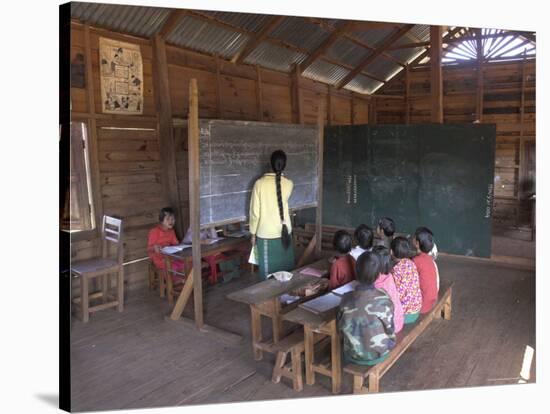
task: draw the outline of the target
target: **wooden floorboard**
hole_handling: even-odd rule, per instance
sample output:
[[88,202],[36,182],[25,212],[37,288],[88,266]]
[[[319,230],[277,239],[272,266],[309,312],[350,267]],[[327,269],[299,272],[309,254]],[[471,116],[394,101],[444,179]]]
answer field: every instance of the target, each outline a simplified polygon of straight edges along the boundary
[[[293,392],[290,381],[284,378],[277,384],[270,382],[274,356],[264,353],[264,361],[254,361],[250,341],[250,316],[248,306],[228,300],[225,295],[255,282],[253,275],[244,275],[228,283],[208,287],[204,295],[205,323],[243,336],[241,343],[222,340],[215,335],[198,331],[192,324],[168,321],[164,318],[171,312],[166,299],[159,299],[158,293],[145,290],[128,292],[124,313],[109,309],[93,314],[88,325],[73,317],[71,336],[72,407],[76,411],[168,406],[323,396],[332,395],[329,379],[318,374],[315,386],[304,385],[303,393]],[[453,316],[451,321],[435,320],[379,382],[381,392],[490,385],[514,384],[518,382],[526,345],[535,348],[535,277],[533,271],[443,257],[437,260],[442,278],[454,281],[453,296]],[[344,374],[342,392],[351,393],[351,377]],[[191,299],[182,315],[193,318],[193,302]],[[535,381],[534,357],[529,382]],[[271,330],[267,320],[262,324],[266,334]]]

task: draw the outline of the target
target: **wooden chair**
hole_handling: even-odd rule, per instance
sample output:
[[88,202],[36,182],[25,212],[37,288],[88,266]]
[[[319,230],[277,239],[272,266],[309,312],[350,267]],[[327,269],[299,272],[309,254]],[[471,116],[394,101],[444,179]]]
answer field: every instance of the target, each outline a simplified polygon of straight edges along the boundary
[[[80,297],[73,300],[76,303],[80,303],[83,322],[88,322],[90,313],[105,309],[112,307],[116,307],[119,312],[123,312],[124,290],[123,250],[122,239],[122,220],[103,215],[101,234],[102,250],[101,257],[71,263],[71,274],[80,278],[80,286],[81,293]],[[117,273],[117,293],[115,297],[109,295],[110,281],[109,276],[113,273]],[[94,278],[100,278],[102,291],[91,294],[89,292],[90,280]],[[103,304],[90,307],[89,300],[98,298],[103,298]],[[109,257],[110,244],[116,245],[116,254],[115,258]]]

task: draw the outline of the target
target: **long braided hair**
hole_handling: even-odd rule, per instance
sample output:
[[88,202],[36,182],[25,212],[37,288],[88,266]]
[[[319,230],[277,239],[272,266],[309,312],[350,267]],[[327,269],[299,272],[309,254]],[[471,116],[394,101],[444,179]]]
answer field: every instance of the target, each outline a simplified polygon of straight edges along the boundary
[[286,251],[291,243],[291,237],[288,231],[288,227],[284,222],[284,214],[282,198],[281,187],[281,174],[284,169],[286,165],[286,154],[281,150],[277,150],[272,153],[271,158],[271,166],[276,175],[276,187],[278,206],[279,210],[279,214],[282,225],[282,244]]

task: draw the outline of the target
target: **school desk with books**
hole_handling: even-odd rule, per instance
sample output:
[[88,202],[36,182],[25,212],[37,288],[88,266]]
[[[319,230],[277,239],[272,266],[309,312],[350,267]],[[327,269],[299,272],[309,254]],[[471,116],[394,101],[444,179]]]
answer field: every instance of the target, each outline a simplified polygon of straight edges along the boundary
[[[325,258],[293,271],[289,281],[279,281],[274,278],[270,278],[235,292],[230,293],[226,298],[250,305],[252,333],[252,344],[255,360],[261,360],[263,356],[263,351],[273,353],[275,344],[283,337],[282,326],[282,315],[297,306],[303,301],[308,299],[295,294],[306,287],[319,283],[321,277],[300,273],[305,267],[316,269],[321,276],[328,272],[328,262]],[[261,327],[261,315],[272,319],[272,341],[263,341]],[[280,298],[287,299],[290,295],[299,298],[287,304]]]

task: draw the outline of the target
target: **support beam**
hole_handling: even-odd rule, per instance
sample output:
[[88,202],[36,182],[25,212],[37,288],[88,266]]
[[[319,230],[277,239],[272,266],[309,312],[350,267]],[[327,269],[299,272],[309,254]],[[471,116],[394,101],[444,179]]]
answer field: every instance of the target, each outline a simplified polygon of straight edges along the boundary
[[335,86],[339,89],[346,85],[354,78],[368,65],[372,62],[385,51],[408,31],[415,26],[411,24],[407,24],[402,27],[384,39],[381,45],[374,51],[364,59],[359,64]]
[[431,122],[436,123],[443,123],[443,93],[442,70],[441,62],[442,54],[442,26],[430,26],[430,36],[431,44],[430,48],[431,76]]
[[483,70],[483,54],[484,56],[481,34],[481,29],[476,29],[476,43],[477,65],[477,79],[476,102],[476,121],[483,122],[484,89]]
[[318,179],[317,196],[316,221],[315,241],[316,239],[315,248],[315,258],[317,259],[321,257],[322,243],[322,228],[323,206],[323,179],[324,147],[324,139],[325,109],[323,100],[319,99],[318,113],[317,116],[318,140],[318,154],[317,175]]
[[270,20],[258,33],[253,36],[251,36],[249,40],[241,50],[235,54],[231,60],[232,63],[241,64],[248,55],[259,46],[262,41],[267,38],[272,31],[278,26],[280,25],[285,18],[285,16],[273,16]]
[[194,287],[194,312],[196,325],[200,330],[204,324],[203,317],[202,276],[201,255],[200,230],[200,193],[199,144],[199,125],[198,102],[198,94],[197,79],[190,79],[189,90],[188,142],[189,170],[189,188],[190,226],[192,234],[193,279]]
[[[411,68],[418,64],[421,61],[427,56],[428,56],[430,52],[429,48],[426,49],[426,50],[409,63],[409,65]],[[450,39],[456,34],[462,30],[462,27],[455,27],[455,28],[451,30],[444,36],[442,40],[442,44],[447,42]]]
[[377,109],[376,107],[377,101],[373,95],[369,104],[369,111],[368,124],[371,125],[376,125],[377,123]]
[[291,72],[291,97],[292,119],[293,123],[303,124],[304,121],[303,116],[303,112],[301,103],[300,80],[300,74],[299,67],[295,64]]
[[221,81],[221,75],[220,64],[218,55],[215,55],[216,77],[216,96],[217,110],[218,118],[223,118],[222,98],[221,97],[222,86]]
[[155,33],[163,39],[167,39],[166,38],[178,25],[183,16],[187,15],[187,11],[185,10],[176,9],[171,11],[168,17],[161,28]]
[[255,66],[257,79],[256,80],[256,95],[257,115],[258,121],[263,121],[263,106],[262,87],[261,68],[257,65]]
[[351,26],[351,22],[347,21],[342,27],[336,28],[326,40],[322,42],[320,46],[311,53],[305,61],[300,64],[299,69],[299,73],[302,74],[315,60],[321,56],[330,49],[330,48],[336,41],[342,37],[342,34],[346,32]]
[[410,124],[410,67],[408,64],[405,69],[405,124]]
[[176,222],[176,230],[179,240],[183,238],[184,234],[181,205],[180,200],[177,179],[175,154],[176,154],[173,130],[171,101],[165,43],[161,36],[157,34],[153,39],[154,72],[155,94],[160,153],[160,160],[163,167],[161,170],[161,179],[163,187],[163,193],[164,197],[174,209],[180,213],[179,218]]

